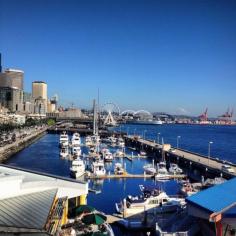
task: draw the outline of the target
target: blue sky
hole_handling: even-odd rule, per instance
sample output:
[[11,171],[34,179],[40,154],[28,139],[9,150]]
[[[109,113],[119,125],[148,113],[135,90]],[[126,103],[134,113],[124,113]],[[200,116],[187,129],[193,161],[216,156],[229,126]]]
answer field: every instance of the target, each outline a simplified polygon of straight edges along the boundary
[[111,101],[120,106],[121,110],[128,109],[146,109],[150,111],[165,111],[173,114],[182,113],[197,115],[208,107],[210,116],[216,116],[226,111],[228,106],[236,108],[236,1],[224,0],[220,1],[182,0],[143,1],[137,0],[50,0],[20,0],[0,0],[0,51],[3,57],[3,68],[17,68],[25,71],[25,90],[31,91],[31,83],[35,80],[42,80],[48,83],[48,91],[50,96],[57,92],[63,104],[73,103],[80,107],[91,107],[92,99],[97,97],[97,91],[99,87],[101,103]]

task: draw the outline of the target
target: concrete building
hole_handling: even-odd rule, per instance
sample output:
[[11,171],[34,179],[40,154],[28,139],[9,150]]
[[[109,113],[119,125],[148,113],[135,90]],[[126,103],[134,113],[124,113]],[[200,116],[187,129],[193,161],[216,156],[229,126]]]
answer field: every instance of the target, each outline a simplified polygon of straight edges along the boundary
[[0,188],[5,190],[0,192],[0,235],[18,235],[22,236],[29,235],[59,235],[61,226],[68,223],[68,209],[75,206],[86,204],[86,199],[88,192],[88,184],[67,178],[41,173],[3,165],[0,165]]
[[26,116],[24,115],[12,114],[10,114],[8,115],[12,122],[18,125],[22,125],[25,124],[26,120]]
[[63,111],[62,110],[59,114],[59,119],[74,119],[83,118],[84,116],[80,109],[76,108],[68,108],[67,110]]
[[34,81],[32,84],[32,98],[34,99],[38,99],[40,96],[42,99],[46,99],[47,101],[47,84],[45,82],[41,81]]
[[45,82],[41,81],[34,81],[32,84],[32,98],[34,105],[34,113],[42,114],[46,114],[47,110],[47,85]]
[[2,106],[6,107],[9,111],[14,112],[21,112],[23,109],[23,88],[24,72],[20,70],[11,69],[7,69],[3,72],[0,72],[0,100],[1,106]]
[[8,87],[17,89],[22,90],[23,90],[24,74],[25,73],[21,70],[11,69],[6,69],[4,72],[0,73],[0,87]]
[[8,109],[12,112],[21,112],[23,109],[23,91],[19,89],[11,87],[0,87],[0,102],[2,106]]

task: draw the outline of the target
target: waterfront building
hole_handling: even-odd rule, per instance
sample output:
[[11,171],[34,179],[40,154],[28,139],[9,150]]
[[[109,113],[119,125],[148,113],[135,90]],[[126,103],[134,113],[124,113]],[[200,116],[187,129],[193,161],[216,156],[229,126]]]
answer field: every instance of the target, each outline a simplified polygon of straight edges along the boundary
[[59,115],[59,119],[74,119],[83,118],[84,116],[80,109],[76,108],[69,108],[65,110],[60,112]]
[[23,91],[19,89],[11,87],[0,87],[0,101],[1,105],[9,110],[9,111],[14,112],[21,112],[23,109]]
[[16,124],[21,125],[25,124],[26,118],[26,116],[24,115],[14,114],[10,114],[8,115],[11,121]]
[[236,177],[230,180],[223,183],[210,188],[195,194],[187,198],[186,200],[188,204],[188,214],[196,218],[200,225],[198,226],[203,230],[202,235],[214,235],[218,236],[227,235],[235,235],[236,229],[236,200],[235,196],[236,190]]
[[5,190],[0,192],[0,234],[9,235],[57,235],[60,227],[68,222],[68,210],[72,207],[86,204],[86,197],[88,193],[88,184],[84,182],[74,181],[76,180],[41,173],[3,165],[0,165],[0,188]]

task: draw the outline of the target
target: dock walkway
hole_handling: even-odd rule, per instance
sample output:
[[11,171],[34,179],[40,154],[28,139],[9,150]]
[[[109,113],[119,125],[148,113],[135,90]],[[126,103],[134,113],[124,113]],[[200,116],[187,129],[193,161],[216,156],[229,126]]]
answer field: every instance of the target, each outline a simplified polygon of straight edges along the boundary
[[[203,166],[207,170],[211,170],[219,172],[222,172],[232,177],[236,176],[236,165],[230,162],[225,161],[215,158],[211,157],[209,158],[200,154],[195,153],[187,151],[188,150],[178,149],[176,148],[174,152],[172,151],[166,151],[167,156],[168,155],[175,156],[175,157],[183,159],[189,162],[190,164],[195,163],[195,164]],[[143,146],[152,150],[162,152],[162,145],[155,143],[154,141],[142,139],[143,138],[137,138],[133,136],[125,136],[125,139],[133,143],[139,143],[139,145]],[[234,173],[224,172],[221,167],[225,164],[226,164],[230,166],[234,171]]]

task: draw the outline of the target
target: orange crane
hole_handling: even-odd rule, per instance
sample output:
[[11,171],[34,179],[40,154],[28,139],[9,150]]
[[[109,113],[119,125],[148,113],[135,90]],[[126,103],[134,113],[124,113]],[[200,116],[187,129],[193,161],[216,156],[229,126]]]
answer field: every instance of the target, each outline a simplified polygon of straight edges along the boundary
[[202,121],[207,121],[208,119],[208,108],[206,108],[205,112],[199,116],[199,120]]

